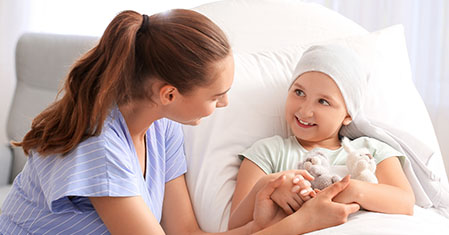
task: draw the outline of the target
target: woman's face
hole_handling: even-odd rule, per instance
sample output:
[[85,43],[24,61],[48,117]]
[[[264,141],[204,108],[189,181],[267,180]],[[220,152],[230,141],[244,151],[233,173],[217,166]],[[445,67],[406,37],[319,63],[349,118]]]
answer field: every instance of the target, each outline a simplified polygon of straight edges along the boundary
[[199,125],[201,118],[209,116],[218,108],[224,107],[228,105],[228,100],[227,93],[231,87],[234,77],[234,60],[232,54],[221,61],[217,62],[214,66],[215,67],[214,78],[214,82],[208,86],[203,87],[199,87],[185,95],[180,95],[177,100],[175,105],[172,108],[169,118],[180,123],[190,125]]
[[351,120],[346,108],[343,96],[334,80],[324,73],[318,72],[308,72],[301,75],[293,84],[289,90],[286,103],[286,120],[292,131],[300,143],[304,146],[312,146],[333,147],[334,144],[339,143],[338,138],[338,133],[342,125],[348,124]]

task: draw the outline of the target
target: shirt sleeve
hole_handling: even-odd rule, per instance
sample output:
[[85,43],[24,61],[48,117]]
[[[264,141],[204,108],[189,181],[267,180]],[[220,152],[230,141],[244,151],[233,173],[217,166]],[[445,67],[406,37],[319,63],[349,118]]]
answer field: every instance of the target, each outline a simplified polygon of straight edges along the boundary
[[140,195],[137,176],[132,160],[133,152],[129,150],[126,140],[122,139],[117,136],[112,137],[107,135],[115,135],[108,132],[104,138],[96,137],[92,137],[81,143],[68,155],[63,157],[59,156],[53,158],[43,170],[40,176],[42,182],[42,189],[46,197],[47,203],[51,211],[55,213],[69,212],[82,212],[84,207],[80,207],[72,197],[98,197],[102,196],[117,197],[133,196]]
[[282,140],[281,136],[273,136],[273,137],[262,139],[255,142],[252,146],[239,154],[240,159],[246,158],[251,161],[262,169],[266,174],[270,174],[275,172],[277,159],[280,157]]
[[178,123],[168,120],[167,121],[167,127],[165,135],[165,140],[166,162],[165,182],[168,182],[186,173],[187,169],[186,159],[184,149],[184,137],[182,129],[182,126]]
[[391,157],[398,157],[402,165],[404,162],[405,158],[404,154],[403,154],[395,149],[389,145],[383,142],[373,138],[365,137],[364,142],[365,140],[365,145],[369,150],[372,154],[376,162],[376,164],[378,164],[384,160]]

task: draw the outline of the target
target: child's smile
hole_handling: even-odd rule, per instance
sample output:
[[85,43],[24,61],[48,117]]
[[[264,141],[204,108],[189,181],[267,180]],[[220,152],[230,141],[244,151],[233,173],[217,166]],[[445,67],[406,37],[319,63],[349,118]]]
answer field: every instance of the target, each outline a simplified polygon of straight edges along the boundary
[[310,128],[317,125],[318,124],[307,122],[302,120],[297,117],[296,116],[297,123],[300,127],[305,128]]

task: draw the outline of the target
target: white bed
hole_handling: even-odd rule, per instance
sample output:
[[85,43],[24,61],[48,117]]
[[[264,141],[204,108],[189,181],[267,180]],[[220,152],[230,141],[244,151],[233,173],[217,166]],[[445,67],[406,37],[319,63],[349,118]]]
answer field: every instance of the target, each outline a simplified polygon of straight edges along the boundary
[[[184,127],[185,137],[185,147],[188,163],[187,181],[195,212],[200,225],[206,231],[226,231],[233,190],[240,162],[236,154],[247,148],[256,140],[273,135],[287,136],[289,132],[284,120],[284,101],[292,70],[304,50],[313,43],[328,42],[342,43],[351,47],[361,55],[367,67],[371,72],[371,92],[368,96],[365,112],[375,120],[385,122],[402,130],[412,132],[413,136],[434,150],[438,155],[425,163],[436,172],[435,179],[447,185],[447,179],[437,141],[431,122],[424,105],[412,81],[409,63],[402,26],[397,25],[375,32],[368,32],[360,26],[335,12],[318,5],[296,1],[238,0],[217,2],[200,6],[195,9],[211,18],[224,29],[231,41],[235,57],[236,67],[234,84],[229,94],[230,104],[227,108],[218,110],[196,127]],[[416,207],[414,216],[388,215],[363,211],[352,215],[347,223],[336,227],[314,232],[316,234],[449,234],[449,220],[433,210]]]

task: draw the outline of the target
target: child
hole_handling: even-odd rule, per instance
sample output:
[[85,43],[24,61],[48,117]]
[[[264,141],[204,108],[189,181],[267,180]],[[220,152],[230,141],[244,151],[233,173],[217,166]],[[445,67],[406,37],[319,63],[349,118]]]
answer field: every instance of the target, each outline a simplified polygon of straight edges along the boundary
[[[345,165],[347,154],[341,144],[340,130],[346,126],[351,125],[351,121],[360,113],[363,102],[363,95],[367,85],[366,76],[363,71],[361,63],[355,53],[344,47],[335,45],[312,46],[305,51],[294,72],[293,81],[288,91],[285,110],[286,120],[294,136],[284,139],[280,135],[260,140],[240,155],[243,159],[239,172],[231,209],[229,228],[233,227],[242,216],[253,212],[244,210],[243,200],[259,178],[265,175],[296,168],[298,162],[302,161],[307,152],[318,147],[327,157],[331,166],[340,165]],[[386,144],[370,137],[361,137],[350,141],[355,148],[367,147],[377,163],[377,169],[375,173],[379,183],[374,184],[351,179],[348,187],[333,199],[337,202],[346,203],[354,202],[367,210],[385,213],[392,213],[413,215],[414,195],[410,185],[401,167],[402,154]],[[274,192],[271,197],[286,214],[291,214],[300,203],[295,200],[298,189],[291,193],[291,182],[287,186],[281,187]],[[310,192],[305,189],[304,193]],[[311,185],[307,184],[302,187]]]

